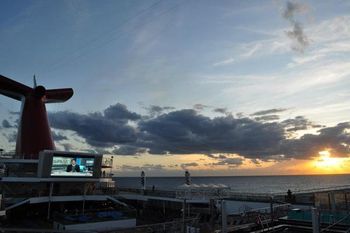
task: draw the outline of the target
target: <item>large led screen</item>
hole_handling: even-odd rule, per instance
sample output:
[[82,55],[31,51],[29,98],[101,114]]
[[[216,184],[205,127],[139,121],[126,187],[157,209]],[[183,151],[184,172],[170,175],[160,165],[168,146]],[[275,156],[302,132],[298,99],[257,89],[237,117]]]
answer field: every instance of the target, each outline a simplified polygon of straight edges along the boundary
[[93,157],[86,157],[70,155],[68,156],[57,155],[53,155],[52,165],[51,170],[51,176],[63,176],[84,177],[92,177],[93,175],[94,162],[95,158]]

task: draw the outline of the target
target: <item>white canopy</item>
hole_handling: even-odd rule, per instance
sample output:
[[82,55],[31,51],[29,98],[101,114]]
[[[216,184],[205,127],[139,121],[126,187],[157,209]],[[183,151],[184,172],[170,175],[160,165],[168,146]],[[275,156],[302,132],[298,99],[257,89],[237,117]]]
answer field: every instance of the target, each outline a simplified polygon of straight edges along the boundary
[[184,189],[188,190],[193,189],[199,190],[199,189],[203,190],[216,189],[225,189],[229,188],[229,187],[223,184],[189,184],[191,185],[185,184],[183,184],[179,186],[178,185],[177,189]]

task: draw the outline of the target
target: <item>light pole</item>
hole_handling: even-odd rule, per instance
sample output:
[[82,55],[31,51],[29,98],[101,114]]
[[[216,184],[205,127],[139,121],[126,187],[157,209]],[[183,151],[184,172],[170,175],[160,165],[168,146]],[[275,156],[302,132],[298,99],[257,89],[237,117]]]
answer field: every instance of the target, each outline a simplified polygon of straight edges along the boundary
[[224,233],[227,233],[227,218],[226,207],[226,203],[224,199],[221,199],[221,214],[222,220],[221,218],[222,222],[222,231],[220,232]]
[[113,156],[111,156],[111,159],[110,164],[111,162],[110,169],[110,177],[113,177],[112,171],[113,167]]
[[141,191],[143,195],[145,194],[146,186],[146,176],[144,171],[142,169],[141,174]]

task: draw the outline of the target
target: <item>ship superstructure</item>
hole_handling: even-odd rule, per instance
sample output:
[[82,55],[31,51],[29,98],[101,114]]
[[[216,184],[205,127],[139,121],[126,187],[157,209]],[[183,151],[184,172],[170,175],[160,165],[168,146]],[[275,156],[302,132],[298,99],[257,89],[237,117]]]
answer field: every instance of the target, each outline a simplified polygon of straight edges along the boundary
[[131,227],[137,225],[133,210],[113,197],[115,190],[115,184],[108,172],[113,164],[110,157],[105,157],[101,154],[74,152],[56,151],[52,138],[45,108],[46,103],[64,102],[74,94],[71,88],[45,90],[44,86],[37,86],[35,82],[32,88],[0,75],[0,93],[11,98],[22,101],[22,108],[18,130],[16,149],[16,153],[10,156],[1,156],[0,161],[0,168],[1,178],[0,182],[1,198],[0,214],[2,218],[3,225],[20,227],[43,228],[53,228],[57,230],[110,230],[118,228]]

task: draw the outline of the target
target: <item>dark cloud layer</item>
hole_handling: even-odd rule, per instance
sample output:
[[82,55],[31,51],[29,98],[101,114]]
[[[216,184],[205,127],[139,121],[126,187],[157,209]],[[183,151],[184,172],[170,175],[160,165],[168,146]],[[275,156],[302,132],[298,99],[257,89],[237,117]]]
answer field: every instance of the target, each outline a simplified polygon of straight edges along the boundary
[[125,105],[118,103],[117,104],[109,106],[108,108],[104,110],[104,117],[113,121],[124,121],[133,120],[131,121],[139,120],[141,117],[142,116],[138,114],[133,112],[130,112]]
[[[64,130],[72,130],[82,137],[93,147],[103,148],[114,147],[113,153],[121,155],[132,155],[145,153],[156,154],[205,154],[216,158],[220,164],[233,165],[239,165],[242,161],[225,156],[226,153],[237,154],[249,159],[260,161],[294,158],[310,158],[317,155],[320,150],[331,149],[333,154],[340,156],[348,156],[349,152],[350,136],[347,132],[350,128],[349,123],[342,123],[333,127],[326,127],[319,129],[318,134],[307,134],[299,138],[290,138],[291,133],[301,130],[321,127],[302,116],[280,121],[272,114],[284,111],[285,109],[273,109],[265,110],[254,113],[254,117],[244,117],[236,118],[230,114],[223,116],[211,118],[204,115],[193,109],[187,109],[172,111],[152,117],[144,116],[131,112],[123,105],[119,104],[109,107],[101,113],[80,114],[66,111],[49,114],[51,124],[53,128]],[[259,120],[255,117],[267,117]],[[221,153],[221,157],[212,155]],[[129,121],[135,122],[130,126]]]
[[128,111],[124,105],[117,104],[107,108],[103,113],[80,114],[66,111],[51,113],[49,115],[50,122],[52,127],[58,129],[75,131],[78,135],[86,139],[87,143],[93,146],[104,147],[112,146],[117,144],[135,142],[137,138],[136,130],[128,124],[128,121],[132,121],[140,119],[141,116],[135,113]]
[[146,153],[147,151],[147,149],[146,148],[142,148],[137,146],[129,145],[122,145],[115,149],[114,148],[113,153],[120,155],[133,155],[137,154]]
[[307,134],[303,135],[300,139],[293,139],[285,140],[281,147],[280,153],[285,155],[290,158],[304,158],[313,157],[317,156],[319,151],[326,149],[330,149],[333,156],[338,157],[345,157],[349,156],[350,152],[350,135],[348,132],[350,129],[350,122],[340,123],[337,126],[320,129],[318,135],[311,134]]
[[157,118],[144,122],[140,122],[139,128],[144,133],[142,136],[145,141],[144,145],[150,149],[150,153],[160,154],[169,153],[178,154],[201,153],[229,153],[233,152],[240,153],[248,151],[263,151],[267,148],[274,147],[284,136],[283,130],[277,123],[267,123],[263,124],[248,118],[237,119],[232,116],[218,117],[212,119],[202,115],[191,109],[175,111],[162,115]]
[[291,131],[306,130],[312,128],[319,128],[323,126],[316,124],[302,116],[297,116],[297,117],[285,120],[281,122],[281,123],[287,131]]

